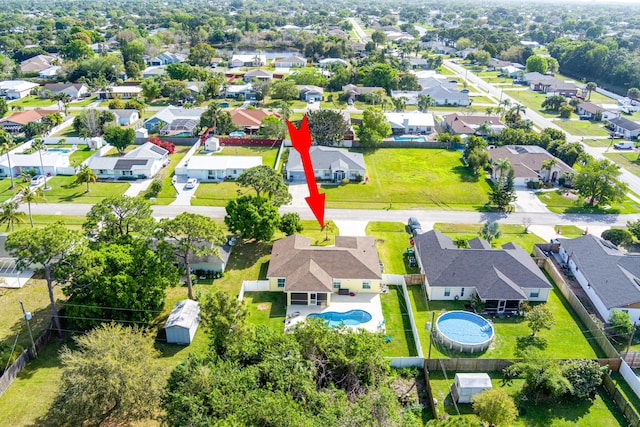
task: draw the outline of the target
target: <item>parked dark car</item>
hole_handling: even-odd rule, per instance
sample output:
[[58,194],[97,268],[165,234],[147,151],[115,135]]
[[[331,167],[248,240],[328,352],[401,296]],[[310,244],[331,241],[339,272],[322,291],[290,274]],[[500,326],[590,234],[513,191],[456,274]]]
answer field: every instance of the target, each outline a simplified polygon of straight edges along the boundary
[[414,236],[418,234],[422,234],[423,232],[420,223],[416,217],[410,217],[408,220],[407,225],[409,232]]

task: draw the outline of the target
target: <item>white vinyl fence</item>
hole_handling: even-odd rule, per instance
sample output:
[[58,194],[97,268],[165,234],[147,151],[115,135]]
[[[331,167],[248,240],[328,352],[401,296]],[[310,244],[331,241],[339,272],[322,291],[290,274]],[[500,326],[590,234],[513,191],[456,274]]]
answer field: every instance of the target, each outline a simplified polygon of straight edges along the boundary
[[620,370],[619,369],[620,374],[621,374],[638,397],[640,398],[640,380],[636,374],[631,367],[627,364],[624,358],[621,363]]
[[241,289],[239,293],[238,298],[240,301],[243,300],[245,292],[252,292],[269,291],[269,280],[258,280],[256,281],[243,281]]

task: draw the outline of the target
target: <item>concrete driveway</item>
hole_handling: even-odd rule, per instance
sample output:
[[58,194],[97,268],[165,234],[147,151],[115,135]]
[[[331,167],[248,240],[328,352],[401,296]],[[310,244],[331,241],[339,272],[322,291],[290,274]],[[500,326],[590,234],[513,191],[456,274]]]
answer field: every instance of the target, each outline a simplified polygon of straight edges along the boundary
[[192,197],[195,197],[195,192],[199,184],[199,181],[194,188],[189,189],[185,188],[188,178],[186,175],[181,175],[179,176],[174,176],[175,180],[173,184],[177,192],[176,199],[169,205],[176,206],[176,205],[183,206],[190,206]]
[[550,212],[547,208],[538,198],[535,194],[535,191],[530,189],[524,188],[516,188],[516,192],[517,198],[514,204],[515,204],[516,212],[521,213],[548,213]]

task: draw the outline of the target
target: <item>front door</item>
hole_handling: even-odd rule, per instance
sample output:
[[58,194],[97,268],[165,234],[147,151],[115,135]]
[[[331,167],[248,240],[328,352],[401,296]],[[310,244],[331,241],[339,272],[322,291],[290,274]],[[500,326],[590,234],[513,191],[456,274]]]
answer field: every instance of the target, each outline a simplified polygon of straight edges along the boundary
[[309,305],[315,306],[316,304],[317,306],[317,294],[315,293],[310,293],[309,296]]
[[336,171],[334,174],[334,180],[337,182],[342,181],[345,177],[345,172],[343,171]]
[[502,313],[505,311],[506,305],[506,300],[499,300],[498,303],[497,311],[498,313]]

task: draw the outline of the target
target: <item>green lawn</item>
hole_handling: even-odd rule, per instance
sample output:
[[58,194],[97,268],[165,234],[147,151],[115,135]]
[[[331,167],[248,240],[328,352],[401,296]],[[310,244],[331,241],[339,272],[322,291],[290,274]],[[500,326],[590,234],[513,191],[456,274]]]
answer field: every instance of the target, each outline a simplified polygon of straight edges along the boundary
[[560,231],[560,235],[564,237],[571,238],[576,238],[581,236],[584,235],[584,230],[574,225],[558,225],[554,227],[555,229]]
[[257,325],[264,325],[280,332],[284,330],[286,313],[286,294],[282,292],[246,292],[244,298],[249,313],[248,322]]
[[45,192],[46,202],[51,203],[82,203],[93,204],[98,202],[107,197],[121,195],[129,188],[130,184],[126,182],[99,182],[90,184],[90,192],[85,194],[86,184],[75,184],[75,176],[56,176],[49,179],[46,183],[52,188]]
[[13,101],[9,103],[9,108],[18,106],[23,107],[45,107],[56,106],[56,101],[51,99],[42,99],[34,95],[30,95],[21,99]]
[[[57,215],[51,214],[53,215],[33,215],[34,228],[43,227],[60,221],[64,223],[67,228],[78,230],[82,229],[82,225],[86,222],[86,217],[81,216]],[[26,213],[23,218],[23,222],[19,224],[15,224],[14,231],[31,227],[28,216]],[[9,231],[6,225],[0,226],[0,231]]]
[[570,134],[576,136],[607,136],[610,132],[605,128],[601,122],[593,122],[585,120],[558,120],[560,119],[552,121],[557,125]]
[[[606,391],[601,387],[593,400],[541,402],[537,404],[530,400],[523,401],[521,397],[524,380],[516,379],[506,386],[502,382],[502,374],[498,372],[489,372],[494,388],[505,388],[508,394],[512,396],[521,410],[517,420],[512,426],[517,427],[584,427],[605,426],[609,427],[626,426],[627,422]],[[456,417],[458,416],[451,398],[449,387],[452,383],[456,372],[450,371],[446,372],[446,380],[442,371],[431,371],[430,376],[430,382],[434,396],[438,401],[438,414],[441,415],[445,412]],[[472,404],[459,404],[458,406],[462,417],[469,419],[474,425],[480,421],[473,413]]]
[[[73,126],[69,126],[59,131],[53,135],[51,136],[56,137],[78,137],[80,136]],[[71,114],[77,112],[75,111],[71,112],[69,113]]]
[[611,152],[605,153],[605,156],[637,176],[640,176],[640,153],[634,152],[613,151]]
[[[15,193],[15,189],[10,190],[11,182],[10,178],[7,177],[0,179],[0,203],[10,199]],[[14,177],[14,186],[23,185],[22,180],[18,177]]]
[[92,150],[88,146],[84,145],[79,145],[77,150],[73,151],[70,155],[69,158],[72,165],[80,165],[84,161],[97,152]]
[[574,198],[565,196],[568,194],[573,194],[571,191],[559,190],[548,192],[537,192],[536,195],[547,207],[551,211],[557,213],[583,213],[606,214],[620,214],[637,213],[639,209],[633,201],[627,198],[622,202],[614,202],[609,209],[601,208],[597,206],[590,207],[581,197]]
[[279,147],[252,147],[230,146],[226,146],[218,153],[214,153],[213,156],[258,156],[262,157],[262,164],[274,167],[278,152]]
[[[215,182],[203,182],[198,185],[195,194],[196,197],[191,200],[191,206],[226,206],[229,201],[238,197],[238,190],[242,188],[233,181]],[[242,192],[247,192],[245,188]]]
[[96,101],[97,97],[96,96],[92,96],[84,99],[83,100],[70,103],[69,106],[70,108],[75,107],[85,107],[92,103]]
[[428,207],[457,210],[480,210],[488,200],[489,183],[483,177],[474,177],[470,170],[463,165],[460,159],[460,152],[442,149],[384,148],[373,151],[363,151],[369,179],[367,184],[352,183],[347,185],[322,184],[322,192],[326,192],[326,207],[331,208],[394,209],[410,209],[418,207]]
[[484,96],[472,96],[471,99],[474,105],[478,107],[478,104],[487,104],[496,105],[497,107],[497,102],[494,100],[488,97]]
[[[518,245],[530,254],[533,249],[533,245],[537,243],[545,243],[545,240],[532,233],[524,234],[524,226],[516,224],[500,224],[499,229],[502,235],[492,242],[494,248],[499,248],[506,243],[512,242]],[[483,224],[461,224],[435,223],[434,229],[443,233],[454,239],[461,238],[468,240],[478,237]]]
[[175,168],[189,150],[192,147],[186,146],[176,146],[176,149],[174,153],[169,155],[170,163],[161,173],[160,179],[162,179],[163,183],[162,189],[158,195],[154,196],[151,192],[147,191],[143,196],[148,199],[155,196],[155,200],[152,201],[152,204],[163,205],[167,205],[174,201],[177,193],[172,183],[172,176],[173,178]]
[[403,223],[379,222],[369,222],[366,228],[366,234],[375,238],[380,260],[384,266],[384,272],[388,274],[411,274],[418,273],[419,269],[409,267],[409,264],[406,249],[409,245],[410,234],[407,232],[406,227]]
[[385,356],[393,357],[408,356],[416,356],[417,354],[411,328],[407,309],[402,292],[402,288],[395,286],[388,286],[388,294],[380,294],[382,310],[385,321],[386,335],[392,339],[385,347],[384,352]]
[[612,147],[614,143],[618,141],[618,139],[598,138],[590,138],[584,139],[583,137],[582,142],[591,147]]

